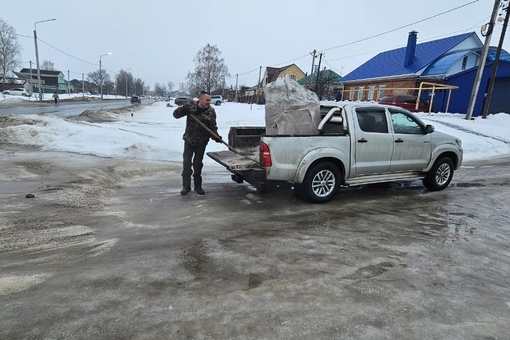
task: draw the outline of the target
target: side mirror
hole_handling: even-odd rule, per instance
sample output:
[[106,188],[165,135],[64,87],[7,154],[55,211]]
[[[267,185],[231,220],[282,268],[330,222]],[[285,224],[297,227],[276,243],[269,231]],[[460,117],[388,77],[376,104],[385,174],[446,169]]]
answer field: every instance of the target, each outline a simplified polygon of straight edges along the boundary
[[427,124],[425,128],[425,133],[428,134],[434,132],[435,130],[434,126],[432,125]]

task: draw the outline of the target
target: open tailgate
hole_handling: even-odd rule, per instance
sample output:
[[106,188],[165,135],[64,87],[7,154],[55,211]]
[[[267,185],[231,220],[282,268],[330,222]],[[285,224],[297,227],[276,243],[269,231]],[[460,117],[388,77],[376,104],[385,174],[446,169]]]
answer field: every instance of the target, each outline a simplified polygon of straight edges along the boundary
[[241,171],[247,171],[255,168],[259,168],[259,164],[256,155],[249,154],[245,156],[240,155],[228,150],[224,151],[212,152],[207,153],[208,156],[220,164],[226,167],[230,171],[234,173]]

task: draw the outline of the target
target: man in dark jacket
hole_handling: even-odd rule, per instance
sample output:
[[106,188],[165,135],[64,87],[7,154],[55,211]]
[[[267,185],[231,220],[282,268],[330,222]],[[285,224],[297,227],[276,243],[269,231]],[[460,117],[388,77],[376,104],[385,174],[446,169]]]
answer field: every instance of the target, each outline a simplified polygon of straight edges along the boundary
[[[191,190],[191,177],[193,174],[194,182],[194,189],[198,195],[204,195],[204,191],[202,187],[202,178],[201,174],[203,166],[203,159],[206,147],[210,137],[217,142],[221,142],[221,138],[217,132],[216,114],[214,108],[211,107],[211,95],[204,91],[200,93],[198,102],[189,102],[178,108],[172,113],[176,119],[187,116],[185,132],[183,136],[184,143],[183,162],[183,170],[182,175],[183,187],[181,191],[181,195],[187,195]],[[194,118],[196,118],[216,134],[217,139],[211,135],[208,131],[197,122]]]

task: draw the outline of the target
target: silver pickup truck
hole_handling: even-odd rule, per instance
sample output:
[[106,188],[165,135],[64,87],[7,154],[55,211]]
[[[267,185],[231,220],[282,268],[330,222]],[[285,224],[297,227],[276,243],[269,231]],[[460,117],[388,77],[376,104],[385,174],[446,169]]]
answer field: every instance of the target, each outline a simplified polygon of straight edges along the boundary
[[454,171],[460,167],[463,157],[461,140],[453,136],[434,131],[434,127],[423,123],[417,116],[402,108],[377,104],[359,103],[344,103],[336,105],[321,106],[321,121],[316,135],[265,135],[266,127],[232,127],[229,133],[229,143],[235,151],[208,152],[208,156],[224,166],[232,173],[232,179],[239,184],[246,180],[262,192],[269,182],[289,182],[294,184],[294,191],[297,197],[303,200],[315,203],[327,202],[335,196],[341,186],[359,185],[395,181],[422,179],[424,186],[433,191],[442,190],[448,186],[453,176]]

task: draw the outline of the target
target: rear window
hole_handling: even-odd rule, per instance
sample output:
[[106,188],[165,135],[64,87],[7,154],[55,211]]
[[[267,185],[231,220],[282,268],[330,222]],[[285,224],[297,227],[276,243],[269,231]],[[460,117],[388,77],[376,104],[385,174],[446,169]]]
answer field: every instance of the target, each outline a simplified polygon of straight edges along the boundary
[[392,102],[393,98],[394,97],[388,96],[382,98],[378,101],[383,103],[386,102]]
[[397,96],[397,102],[408,103],[416,103],[416,97],[410,96]]

